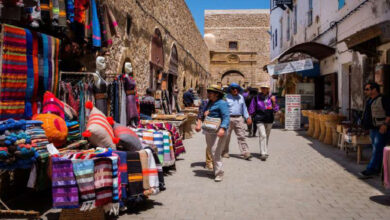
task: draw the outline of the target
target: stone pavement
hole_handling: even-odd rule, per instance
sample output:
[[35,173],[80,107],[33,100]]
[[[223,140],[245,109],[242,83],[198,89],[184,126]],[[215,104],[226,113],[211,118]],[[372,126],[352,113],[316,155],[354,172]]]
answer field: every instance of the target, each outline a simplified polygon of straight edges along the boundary
[[176,164],[177,171],[166,177],[167,190],[156,196],[151,197],[150,201],[131,214],[123,215],[119,219],[250,219],[366,219],[390,219],[390,193],[385,191],[381,185],[379,177],[368,180],[361,180],[356,177],[356,173],[364,169],[364,165],[356,165],[354,156],[347,157],[342,151],[307,138],[299,133],[273,129],[271,133],[270,146],[270,157],[266,162],[260,161],[258,157],[259,150],[257,137],[248,139],[249,147],[254,156],[250,162],[240,159],[236,140],[233,134],[231,144],[231,157],[224,160],[225,176],[223,181],[219,183],[214,183],[212,173],[203,168],[205,153],[205,142],[203,134],[197,134],[191,139],[185,141],[187,152]]

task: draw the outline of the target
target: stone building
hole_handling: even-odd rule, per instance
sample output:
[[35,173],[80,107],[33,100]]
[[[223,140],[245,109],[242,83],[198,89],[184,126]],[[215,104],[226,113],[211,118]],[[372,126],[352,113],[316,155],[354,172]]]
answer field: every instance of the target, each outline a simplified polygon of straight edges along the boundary
[[[131,61],[139,93],[144,94],[147,87],[159,88],[158,82],[162,82],[167,81],[161,85],[171,91],[176,85],[180,92],[179,97],[182,97],[182,92],[190,87],[197,88],[205,87],[208,76],[209,62],[208,49],[184,0],[117,0],[113,1],[105,0],[101,3],[106,3],[113,12],[118,23],[120,34],[113,40],[113,45],[104,56],[107,58],[107,68],[106,77],[110,79],[123,72],[124,62]],[[85,64],[90,71],[94,70],[95,66],[91,56]],[[163,73],[160,77],[158,73]]]
[[238,83],[244,87],[252,86],[253,87],[258,87],[259,83],[265,81],[269,81],[269,75],[262,69],[269,61],[269,43],[270,37],[268,32],[269,28],[269,10],[205,10],[205,25],[204,29],[205,33],[204,37],[207,45],[210,51],[210,71],[213,82],[217,82],[222,85],[226,85],[232,82]]

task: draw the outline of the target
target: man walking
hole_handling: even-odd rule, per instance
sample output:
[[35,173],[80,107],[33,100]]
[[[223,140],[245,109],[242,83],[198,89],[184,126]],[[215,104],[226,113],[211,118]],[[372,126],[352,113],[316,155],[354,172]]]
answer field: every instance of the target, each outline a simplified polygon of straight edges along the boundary
[[365,87],[365,93],[369,98],[366,104],[362,122],[364,128],[369,130],[373,149],[371,159],[366,169],[359,174],[364,178],[367,178],[380,173],[382,165],[383,157],[383,151],[388,141],[389,135],[389,131],[388,127],[390,123],[390,100],[384,97],[380,93],[380,86],[376,83],[368,83]]
[[246,142],[246,138],[245,125],[244,119],[250,125],[252,121],[248,113],[244,98],[240,93],[243,89],[236,83],[231,83],[228,89],[228,93],[226,96],[226,101],[228,102],[230,114],[230,125],[228,131],[224,149],[222,153],[223,157],[229,158],[229,147],[231,135],[232,131],[234,130],[238,140],[238,144],[241,152],[241,156],[246,160],[250,159],[250,154],[248,146]]

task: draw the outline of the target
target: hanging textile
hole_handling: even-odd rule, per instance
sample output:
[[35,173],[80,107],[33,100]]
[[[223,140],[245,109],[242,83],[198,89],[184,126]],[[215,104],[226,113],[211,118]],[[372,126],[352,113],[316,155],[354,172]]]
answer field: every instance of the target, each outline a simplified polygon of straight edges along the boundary
[[95,203],[97,207],[105,205],[111,202],[112,202],[113,185],[112,172],[112,162],[110,158],[98,158],[94,159],[94,173],[96,197],[96,201]]
[[41,17],[43,23],[46,25],[50,24],[51,17],[50,6],[50,0],[40,0]]
[[126,108],[127,124],[125,125],[134,125],[132,124],[133,120],[138,122],[139,118],[139,113],[138,109],[139,103],[137,99],[136,84],[136,83],[131,76],[125,75],[123,78],[123,82],[126,95]]
[[129,193],[128,197],[139,197],[139,196],[143,195],[143,181],[142,168],[140,158],[140,154],[137,152],[127,152],[127,157],[128,177],[128,183],[129,181],[127,193],[128,192]]
[[75,12],[75,1],[73,0],[66,0],[66,15],[67,21],[68,19],[70,23],[73,23],[74,22]]
[[41,38],[39,33],[33,32],[33,52],[34,78],[34,84],[32,98],[32,113],[33,115],[38,114],[38,105],[37,107],[38,98],[39,78],[39,68],[40,68],[39,64],[39,60],[38,56],[39,52],[39,43]]
[[27,49],[27,67],[28,65],[27,74],[27,83],[26,87],[25,106],[25,117],[23,118],[27,118],[30,119],[31,118],[33,114],[32,109],[32,103],[31,103],[34,87],[34,71],[33,50],[33,37],[32,33],[28,30],[26,29]]
[[2,63],[1,88],[0,101],[0,120],[8,119],[9,118],[20,119],[24,117],[25,100],[27,81],[27,61],[26,50],[27,46],[25,29],[20,28],[8,25],[3,25],[3,40]]
[[115,18],[115,17],[110,9],[107,5],[105,5],[108,17],[110,27],[111,35],[118,35],[119,33],[119,29],[118,24]]
[[67,23],[66,22],[67,17],[66,12],[66,5],[65,0],[58,0],[59,2],[59,12],[58,25],[61,27],[66,27]]
[[88,207],[93,207],[95,202],[96,197],[94,185],[94,164],[93,160],[72,160],[73,164],[74,174],[75,175],[79,191],[80,191],[80,202],[82,202],[82,208],[80,209],[88,209]]
[[97,9],[97,5],[95,1],[96,0],[91,0],[90,2],[91,6],[92,22],[91,20],[92,26],[92,45],[95,47],[101,47],[101,36],[99,19]]
[[119,83],[119,87],[120,87],[119,91],[120,101],[119,108],[120,106],[120,124],[125,125],[126,127],[127,123],[127,119],[126,104],[126,93],[124,88],[124,84],[123,80],[120,80]]
[[154,159],[153,152],[154,151],[150,148],[146,148],[145,150],[147,154],[148,160],[148,168],[147,173],[149,177],[149,184],[151,188],[152,194],[156,194],[159,193],[160,189],[159,188],[159,182],[158,171],[156,163]]
[[[86,16],[89,16],[86,13],[87,8],[89,8],[89,0],[74,0],[74,21],[79,22],[77,23],[85,24],[86,20]],[[68,6],[68,9],[71,10],[72,8]],[[68,5],[70,4],[68,1]]]

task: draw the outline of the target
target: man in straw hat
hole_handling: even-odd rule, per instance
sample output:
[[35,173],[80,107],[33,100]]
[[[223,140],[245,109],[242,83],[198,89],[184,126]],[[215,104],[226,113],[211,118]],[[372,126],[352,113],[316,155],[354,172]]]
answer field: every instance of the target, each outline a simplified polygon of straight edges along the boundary
[[225,146],[222,152],[222,156],[225,158],[229,158],[229,149],[231,134],[233,129],[237,137],[239,148],[241,152],[241,157],[244,159],[249,160],[251,156],[249,150],[249,148],[246,142],[245,121],[244,123],[244,119],[248,125],[251,125],[252,121],[248,113],[244,97],[240,94],[243,90],[239,84],[235,83],[231,83],[227,90],[229,92],[226,96],[226,101],[228,102],[230,114],[230,125],[228,130],[227,135]]
[[[207,148],[212,150],[211,151],[213,163],[213,167],[215,176],[215,181],[218,182],[222,181],[224,173],[221,154],[223,149],[226,137],[226,132],[229,127],[230,119],[229,112],[229,108],[227,102],[222,99],[224,94],[220,86],[216,85],[211,85],[207,90],[207,94],[209,100],[204,110],[203,116],[199,119],[196,127],[196,131],[199,132],[203,128],[206,140]],[[203,126],[201,125],[203,120]]]
[[264,161],[268,158],[269,153],[268,152],[268,142],[270,134],[274,120],[274,113],[280,109],[276,102],[276,98],[270,94],[270,88],[269,84],[265,82],[260,84],[260,88],[261,92],[257,96],[252,99],[249,109],[249,113],[254,117],[254,123],[256,123],[259,133],[260,155],[260,159]]

